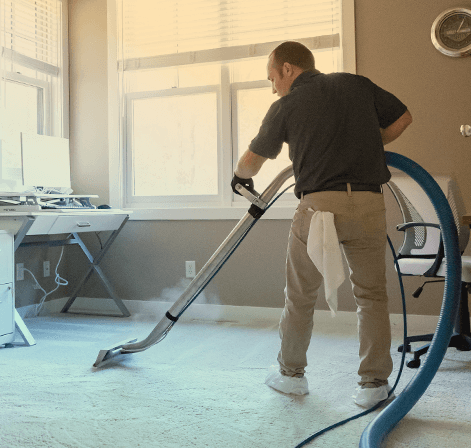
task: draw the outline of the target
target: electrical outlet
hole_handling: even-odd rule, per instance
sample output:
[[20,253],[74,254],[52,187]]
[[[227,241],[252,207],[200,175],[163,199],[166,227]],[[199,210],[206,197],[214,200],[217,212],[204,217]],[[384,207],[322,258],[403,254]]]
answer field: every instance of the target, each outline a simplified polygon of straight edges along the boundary
[[43,276],[45,277],[49,277],[50,275],[50,262],[48,261],[44,261],[43,264]]
[[16,279],[17,281],[21,281],[24,280],[24,263],[17,263],[16,266]]
[[186,278],[194,278],[196,275],[195,261],[187,261],[185,262],[186,272]]

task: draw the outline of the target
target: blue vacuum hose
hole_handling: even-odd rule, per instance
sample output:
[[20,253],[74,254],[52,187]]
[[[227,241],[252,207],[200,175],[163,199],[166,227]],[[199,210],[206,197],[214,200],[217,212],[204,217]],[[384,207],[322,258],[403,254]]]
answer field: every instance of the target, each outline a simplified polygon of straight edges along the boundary
[[452,212],[445,196],[441,189],[429,173],[411,159],[396,153],[386,152],[386,161],[389,166],[399,169],[416,181],[431,201],[439,220],[446,258],[446,271],[444,295],[438,325],[426,358],[418,372],[398,397],[388,406],[367,426],[361,437],[359,448],[379,448],[382,442],[397,424],[412,408],[424,393],[435,375],[446,353],[453,331],[454,322],[458,311],[461,287],[461,258],[456,227]]

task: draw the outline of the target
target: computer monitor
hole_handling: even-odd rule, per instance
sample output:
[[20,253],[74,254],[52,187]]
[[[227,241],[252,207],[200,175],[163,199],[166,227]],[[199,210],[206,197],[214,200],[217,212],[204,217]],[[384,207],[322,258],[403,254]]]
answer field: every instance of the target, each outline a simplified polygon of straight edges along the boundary
[[20,189],[22,186],[22,174],[21,151],[21,137],[20,132],[16,133],[11,130],[2,128],[0,132],[0,191],[8,191],[17,185]]
[[21,133],[22,184],[26,187],[63,188],[71,188],[70,167],[69,139],[35,134]]

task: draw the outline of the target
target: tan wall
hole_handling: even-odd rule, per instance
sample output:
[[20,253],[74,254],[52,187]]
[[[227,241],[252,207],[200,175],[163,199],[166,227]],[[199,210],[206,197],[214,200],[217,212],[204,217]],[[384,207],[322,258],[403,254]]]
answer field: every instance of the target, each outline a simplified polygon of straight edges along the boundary
[[107,15],[106,0],[75,0],[69,2],[69,50],[71,56],[69,60],[70,88],[70,141],[72,186],[75,192],[82,191],[99,195],[98,204],[108,203],[109,178],[108,159],[108,124],[107,49]]
[[[431,25],[439,13],[458,4],[453,0],[438,0],[431,2],[394,2],[367,0],[356,0],[357,71],[394,93],[407,104],[414,118],[414,124],[397,143],[392,144],[386,148],[412,158],[430,172],[455,175],[465,198],[467,209],[471,211],[471,140],[463,137],[459,131],[460,125],[471,123],[470,82],[471,58],[450,58],[437,51],[431,43],[430,35]],[[471,1],[464,1],[459,4],[471,8]]]
[[[437,52],[430,42],[430,28],[434,19],[442,10],[455,5],[454,0],[423,2],[356,0],[356,31],[357,73],[366,76],[395,94],[409,106],[415,121],[400,140],[390,145],[386,149],[407,155],[432,172],[455,175],[466,198],[467,208],[471,210],[471,181],[469,175],[471,168],[471,140],[460,136],[459,126],[471,122],[471,109],[469,105],[469,77],[471,59],[451,59]],[[108,199],[107,104],[106,41],[106,0],[71,0],[70,5],[70,67],[71,105],[70,126],[73,188],[78,192],[99,194],[101,203]],[[168,300],[176,296],[184,283],[184,260],[196,260],[197,269],[203,265],[233,227],[235,221],[181,222],[151,221],[130,221],[103,262],[103,266],[121,298],[148,300],[155,299]],[[290,221],[262,220],[252,231],[233,257],[208,287],[207,294],[200,301],[233,305],[281,307],[283,303],[285,249]],[[409,299],[409,312],[413,314],[439,314],[443,287],[433,285],[417,300]],[[396,276],[389,256],[388,286],[391,298],[391,312],[401,313]],[[396,244],[401,243],[394,226],[398,219],[397,210],[390,194],[386,193],[390,231]],[[339,309],[351,311],[355,309],[347,281],[339,290]],[[70,256],[69,263],[72,267],[70,276],[77,275],[85,268],[81,258]],[[101,291],[96,282],[91,282],[82,295],[99,296]],[[421,283],[418,279],[406,282],[408,296]],[[95,236],[91,234],[87,240],[92,245],[98,244]],[[320,299],[318,309],[327,309],[324,301]]]

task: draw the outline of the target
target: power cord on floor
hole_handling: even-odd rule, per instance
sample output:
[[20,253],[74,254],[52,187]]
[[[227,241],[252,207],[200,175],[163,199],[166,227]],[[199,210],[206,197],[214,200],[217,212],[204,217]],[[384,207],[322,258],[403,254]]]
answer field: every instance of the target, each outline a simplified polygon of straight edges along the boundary
[[[315,433],[294,447],[296,448],[301,448],[325,433],[336,428],[373,412],[379,408],[391,397],[399,382],[403,371],[405,360],[406,350],[403,350],[399,371],[394,385],[389,393],[387,398],[371,408],[367,410],[325,428]],[[402,300],[403,314],[403,331],[404,347],[406,346],[407,334],[407,322],[406,303],[403,282],[393,244],[387,235],[388,242],[392,252],[400,286]]]
[[58,273],[58,268],[62,258],[64,250],[64,246],[63,245],[59,259],[55,268],[55,280],[56,286],[52,291],[46,292],[44,288],[40,285],[38,281],[32,272],[28,269],[24,268],[23,270],[29,273],[33,278],[38,289],[39,289],[45,294],[41,298],[38,304],[32,307],[28,312],[25,317],[37,317],[41,311],[43,307],[45,301],[47,297],[57,290],[60,286],[64,286],[68,285],[67,280],[63,279]]

